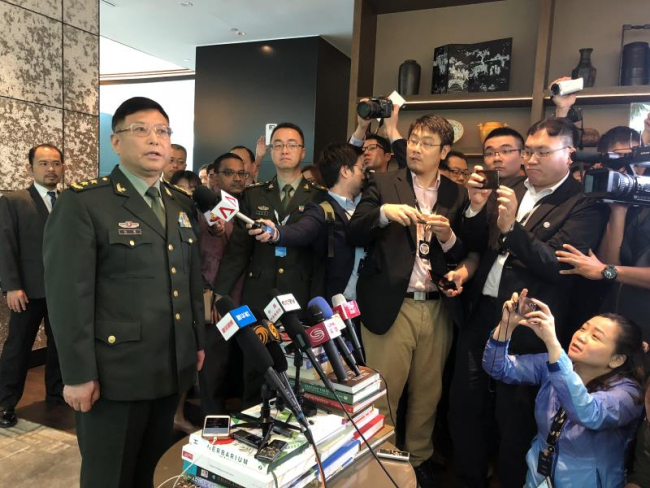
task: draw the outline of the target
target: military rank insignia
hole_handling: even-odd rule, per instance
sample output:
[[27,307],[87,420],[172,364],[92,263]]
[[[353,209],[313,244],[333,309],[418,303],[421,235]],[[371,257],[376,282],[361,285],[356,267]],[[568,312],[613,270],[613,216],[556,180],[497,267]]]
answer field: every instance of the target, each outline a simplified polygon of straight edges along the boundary
[[181,211],[180,213],[179,211],[179,217],[178,222],[180,227],[185,228],[191,228],[191,223],[189,219],[189,218],[185,212]]
[[119,235],[141,235],[143,231],[139,228],[141,223],[137,222],[127,221],[125,222],[119,222],[117,226],[121,227],[117,230]]

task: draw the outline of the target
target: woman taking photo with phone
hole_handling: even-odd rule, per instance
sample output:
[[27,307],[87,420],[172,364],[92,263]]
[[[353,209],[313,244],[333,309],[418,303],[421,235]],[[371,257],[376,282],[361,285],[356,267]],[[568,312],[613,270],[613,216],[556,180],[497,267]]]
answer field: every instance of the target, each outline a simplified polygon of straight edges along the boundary
[[[546,304],[534,299],[527,299],[525,288],[520,295],[516,293],[504,304],[502,318],[487,343],[483,358],[483,368],[494,379],[511,384],[541,385],[536,400],[535,414],[538,430],[526,457],[528,470],[525,487],[622,487],[625,482],[625,455],[643,413],[643,394],[641,386],[644,380],[642,335],[640,329],[622,316],[611,314],[596,315],[589,320],[573,335],[567,354],[562,348],[556,336],[554,318]],[[518,326],[529,327],[545,343],[548,353],[519,356],[511,356],[507,354],[510,337]]]

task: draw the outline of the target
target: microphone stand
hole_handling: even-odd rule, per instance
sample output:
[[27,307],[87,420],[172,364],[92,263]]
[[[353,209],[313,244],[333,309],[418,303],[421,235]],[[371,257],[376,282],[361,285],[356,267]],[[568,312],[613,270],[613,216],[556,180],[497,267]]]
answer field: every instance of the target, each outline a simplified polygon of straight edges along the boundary
[[316,407],[310,402],[303,397],[305,392],[300,383],[300,374],[303,363],[303,358],[302,351],[296,348],[294,355],[293,365],[295,370],[295,376],[294,393],[306,417],[311,417],[316,415],[317,411]]

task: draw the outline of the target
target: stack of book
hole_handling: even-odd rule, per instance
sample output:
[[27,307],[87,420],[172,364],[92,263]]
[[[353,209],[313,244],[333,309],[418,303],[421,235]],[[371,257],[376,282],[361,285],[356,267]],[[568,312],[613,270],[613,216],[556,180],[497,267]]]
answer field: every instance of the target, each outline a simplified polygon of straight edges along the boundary
[[[268,464],[255,458],[256,449],[236,440],[214,441],[204,439],[199,431],[190,436],[189,443],[183,447],[182,453],[184,464],[185,476],[196,485],[208,488],[223,486],[231,488],[268,488],[283,487],[300,488],[320,479],[320,473],[313,450],[302,434],[294,433],[289,438],[275,433],[270,438],[286,441],[287,445],[280,456]],[[322,464],[326,479],[330,479],[368,450],[359,437],[358,433],[347,417],[319,410],[317,415],[309,418],[310,426]],[[392,436],[393,428],[384,425],[384,417],[371,405],[351,417],[374,449]],[[277,419],[293,423],[287,410],[277,414]],[[260,405],[243,412],[251,416],[258,417],[260,413]],[[245,429],[261,437],[261,429]],[[236,430],[239,420],[233,419],[232,430]]]

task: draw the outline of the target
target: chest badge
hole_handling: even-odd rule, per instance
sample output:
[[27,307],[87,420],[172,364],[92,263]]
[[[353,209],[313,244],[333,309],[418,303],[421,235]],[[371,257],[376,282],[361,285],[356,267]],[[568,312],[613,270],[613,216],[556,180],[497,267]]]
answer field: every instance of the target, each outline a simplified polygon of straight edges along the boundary
[[125,221],[127,222],[122,222],[118,223],[118,224],[120,228],[129,229],[137,228],[141,225],[140,224],[139,222]]
[[181,211],[180,213],[179,211],[179,217],[178,222],[180,227],[185,228],[191,228],[191,224],[189,218],[185,212]]
[[271,209],[267,206],[263,205],[260,205],[257,207],[259,211],[266,212],[267,212]]
[[545,229],[551,228],[549,227],[551,226],[550,222],[547,221],[542,224]]
[[298,209],[299,213],[303,213],[305,208],[305,206],[303,205],[299,206]]

